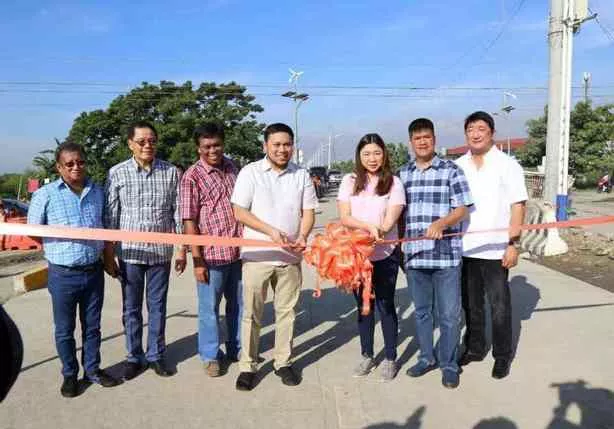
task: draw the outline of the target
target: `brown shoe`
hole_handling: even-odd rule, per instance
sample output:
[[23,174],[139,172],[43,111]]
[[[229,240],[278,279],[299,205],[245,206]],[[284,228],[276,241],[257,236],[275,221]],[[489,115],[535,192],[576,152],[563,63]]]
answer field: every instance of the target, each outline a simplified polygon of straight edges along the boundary
[[221,374],[221,368],[219,362],[216,360],[211,360],[213,361],[206,362],[203,364],[208,376],[213,377],[219,377]]

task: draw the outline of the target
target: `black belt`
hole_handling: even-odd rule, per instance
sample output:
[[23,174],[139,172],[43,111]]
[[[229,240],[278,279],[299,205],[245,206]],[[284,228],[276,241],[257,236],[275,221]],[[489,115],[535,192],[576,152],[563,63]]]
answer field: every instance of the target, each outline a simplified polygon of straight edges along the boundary
[[73,271],[91,272],[95,271],[99,269],[101,265],[101,261],[97,261],[97,262],[91,264],[85,265],[72,266],[68,266],[56,264],[50,264],[55,266],[66,270]]

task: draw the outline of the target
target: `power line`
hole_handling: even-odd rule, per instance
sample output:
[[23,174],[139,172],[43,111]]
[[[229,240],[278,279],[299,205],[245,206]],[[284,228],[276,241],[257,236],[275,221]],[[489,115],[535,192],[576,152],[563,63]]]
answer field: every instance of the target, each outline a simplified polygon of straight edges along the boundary
[[589,12],[594,15],[595,20],[601,29],[602,31],[611,42],[614,42],[614,33],[608,28],[603,24],[599,18],[597,13],[594,13],[589,7]]

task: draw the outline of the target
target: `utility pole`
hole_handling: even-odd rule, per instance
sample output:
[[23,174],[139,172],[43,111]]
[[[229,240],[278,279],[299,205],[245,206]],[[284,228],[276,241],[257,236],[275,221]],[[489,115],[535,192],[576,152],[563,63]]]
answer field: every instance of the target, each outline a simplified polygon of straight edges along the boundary
[[589,96],[591,81],[591,74],[588,72],[584,72],[583,77],[584,100],[585,104],[589,102]]
[[586,0],[550,0],[550,11],[548,36],[550,52],[549,59],[549,88],[545,176],[545,200],[552,203],[556,202],[558,220],[567,220],[568,190],[568,170],[571,97],[572,61],[573,53],[573,35],[578,30],[581,23],[587,20],[588,5]]
[[343,136],[343,134],[339,134],[333,135],[331,130],[329,134],[328,141],[328,161],[327,165],[328,169],[330,169],[332,164],[332,149],[335,139],[339,137]]

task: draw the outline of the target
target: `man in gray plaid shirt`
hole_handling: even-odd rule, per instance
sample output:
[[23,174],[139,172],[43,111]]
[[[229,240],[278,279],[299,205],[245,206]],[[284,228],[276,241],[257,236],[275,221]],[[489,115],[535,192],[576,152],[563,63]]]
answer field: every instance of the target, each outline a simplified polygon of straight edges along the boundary
[[[112,277],[120,277],[123,301],[123,322],[126,336],[127,358],[124,379],[131,380],[150,365],[159,376],[168,377],[174,373],[164,362],[167,293],[173,252],[173,245],[121,242],[105,246],[105,269]],[[138,122],[128,129],[128,143],[133,155],[130,159],[116,165],[110,169],[105,189],[106,204],[105,213],[105,228],[131,231],[160,232],[181,232],[182,228],[179,214],[178,171],[172,164],[156,158],[157,133],[153,125],[146,122]],[[146,354],[142,347],[143,321],[142,310],[145,282],[148,313],[148,341]],[[185,269],[185,256],[176,259],[175,269],[180,273]],[[115,251],[119,260],[119,267],[115,259]]]
[[[407,238],[424,237],[428,239],[408,242],[403,246],[407,282],[412,292],[416,308],[415,313],[416,327],[420,350],[418,363],[408,370],[407,374],[412,377],[419,377],[438,367],[442,369],[442,384],[448,388],[456,388],[459,384],[459,368],[456,361],[460,334],[461,304],[460,282],[462,247],[460,236],[444,238],[444,234],[456,233],[461,231],[460,223],[468,214],[468,207],[473,204],[467,181],[461,168],[452,162],[440,159],[435,153],[435,142],[434,125],[429,119],[421,118],[413,121],[408,128],[411,147],[416,158],[400,169],[400,177],[405,188],[407,201],[404,231]],[[433,311],[435,299],[437,303],[440,333],[438,360],[433,354]]]

